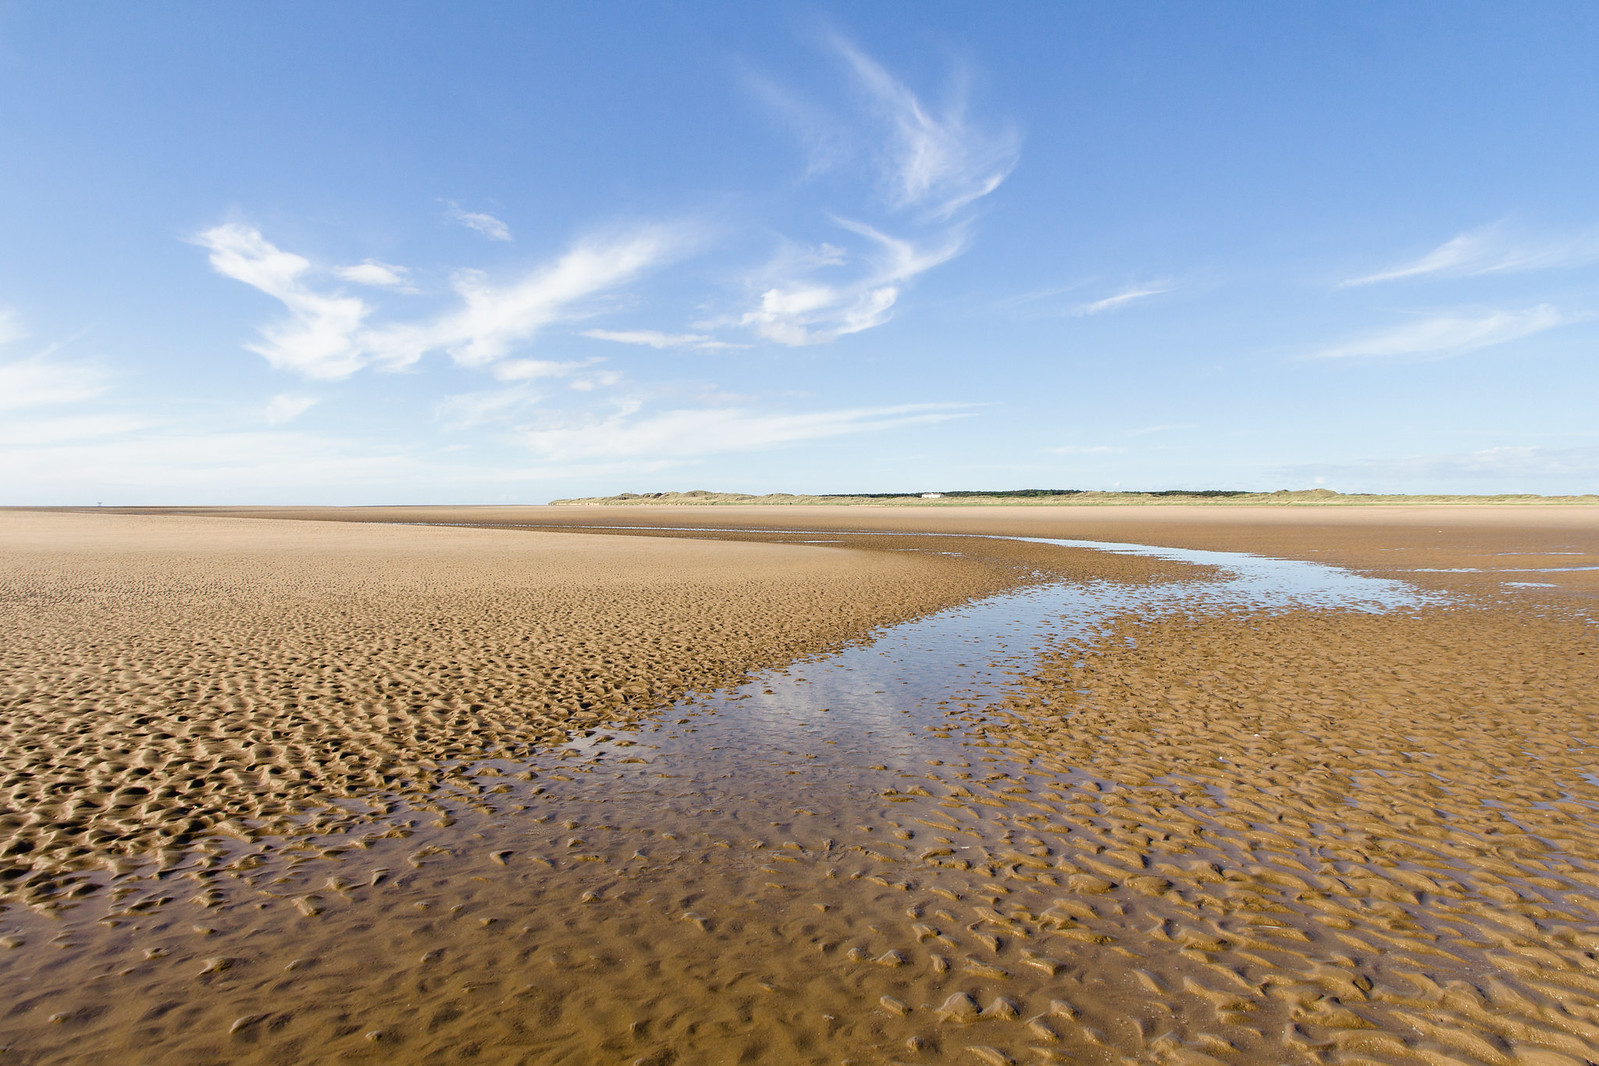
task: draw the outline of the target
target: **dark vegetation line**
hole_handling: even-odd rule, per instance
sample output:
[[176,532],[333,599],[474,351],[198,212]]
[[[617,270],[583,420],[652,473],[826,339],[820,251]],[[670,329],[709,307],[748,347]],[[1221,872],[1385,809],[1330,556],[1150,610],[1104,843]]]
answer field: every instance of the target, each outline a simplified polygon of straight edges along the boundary
[[[939,494],[945,498],[997,497],[1018,498],[1030,498],[1081,495],[1091,490],[1079,489],[1052,489],[1029,488],[1010,490],[958,490],[944,491]],[[1198,490],[1169,489],[1149,491],[1130,491],[1101,494],[1113,495],[1144,496],[1238,497],[1252,494],[1244,490],[1220,490],[1216,489]],[[852,493],[818,494],[818,498],[826,499],[843,498],[869,499],[919,498],[924,494],[911,492],[896,492],[892,493]]]

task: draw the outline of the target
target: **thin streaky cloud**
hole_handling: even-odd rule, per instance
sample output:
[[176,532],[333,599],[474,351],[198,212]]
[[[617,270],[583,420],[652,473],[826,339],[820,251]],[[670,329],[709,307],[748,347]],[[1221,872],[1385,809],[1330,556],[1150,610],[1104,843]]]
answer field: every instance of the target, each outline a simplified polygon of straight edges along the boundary
[[1461,234],[1423,256],[1418,260],[1369,275],[1350,279],[1341,283],[1339,287],[1355,287],[1439,273],[1461,271],[1481,256],[1482,240],[1479,234]]
[[265,411],[265,421],[270,425],[281,425],[294,420],[309,410],[319,402],[321,398],[313,396],[284,393],[273,396],[268,402]]
[[734,452],[960,418],[972,414],[969,404],[909,404],[777,415],[738,407],[676,410],[640,416],[638,404],[632,402],[609,416],[569,418],[522,430],[520,438],[531,454],[546,462],[596,459],[682,457]]
[[369,258],[358,264],[352,266],[338,267],[333,270],[334,275],[344,280],[369,286],[391,288],[402,288],[407,286],[407,268],[385,263]]
[[155,427],[159,423],[136,415],[116,414],[91,414],[87,415],[58,415],[9,418],[0,423],[0,447],[35,447],[76,443],[126,435]]
[[485,366],[509,354],[515,348],[532,340],[541,329],[574,313],[574,306],[588,297],[614,289],[676,253],[674,235],[663,228],[649,228],[611,240],[581,242],[552,263],[506,285],[495,285],[480,271],[459,272],[453,284],[463,306],[418,330],[404,329],[373,341],[395,358],[412,361],[427,351],[443,349],[462,366]]
[[433,318],[368,327],[372,308],[358,297],[320,291],[310,283],[315,272],[309,260],[271,245],[254,227],[231,223],[205,231],[193,240],[210,251],[210,263],[218,273],[250,285],[283,303],[289,317],[262,328],[260,342],[245,346],[266,358],[273,367],[320,380],[342,379],[371,364],[399,370],[434,352],[446,352],[459,366],[488,367],[513,354],[550,324],[580,315],[583,301],[623,285],[648,268],[680,253],[685,239],[681,232],[662,227],[647,227],[611,238],[580,241],[556,260],[502,285],[480,271],[459,271],[452,282],[459,306]]
[[1125,435],[1131,437],[1135,437],[1168,432],[1174,432],[1201,428],[1199,423],[1181,423],[1179,424],[1161,424],[1141,427],[1127,431]]
[[506,420],[518,412],[537,403],[543,398],[524,384],[505,388],[446,396],[438,405],[435,416],[449,429],[458,430]]
[[1339,288],[1357,287],[1416,278],[1437,277],[1463,277],[1579,266],[1599,260],[1599,232],[1589,232],[1558,238],[1519,238],[1511,235],[1503,224],[1497,224],[1460,234],[1416,259],[1367,275],[1351,278],[1340,283]]
[[612,388],[622,382],[623,377],[620,372],[612,370],[600,370],[574,377],[568,384],[569,389],[580,392],[591,392],[607,388]]
[[1341,479],[1376,478],[1401,480],[1446,478],[1477,479],[1485,475],[1494,475],[1525,484],[1526,479],[1538,477],[1599,477],[1599,446],[1552,448],[1536,445],[1509,445],[1453,454],[1412,455],[1387,458],[1373,458],[1340,463],[1302,464],[1283,468],[1283,474],[1295,477],[1316,476]]
[[1441,358],[1502,344],[1535,335],[1579,320],[1579,316],[1567,315],[1550,305],[1543,304],[1521,311],[1498,311],[1477,315],[1443,314],[1412,322],[1314,352],[1309,358],[1322,359],[1378,358],[1413,356]]
[[96,398],[108,390],[109,382],[104,372],[94,367],[79,364],[54,362],[44,355],[0,365],[0,410],[17,410],[35,407],[76,403]]
[[717,340],[712,335],[695,333],[673,334],[655,330],[614,330],[592,329],[582,331],[582,335],[590,338],[626,344],[652,347],[656,349],[685,348],[703,350],[748,347]]
[[934,113],[912,90],[865,53],[843,38],[834,38],[834,47],[849,65],[890,135],[880,161],[889,189],[890,202],[896,207],[923,209],[933,218],[944,219],[997,189],[1019,162],[1020,137],[1009,127],[982,128],[968,120],[964,93],[953,93],[954,102],[941,113]]
[[957,216],[976,201],[996,191],[1019,160],[1019,137],[1007,126],[979,123],[968,117],[964,92],[951,92],[952,105],[936,111],[873,58],[840,37],[831,43],[848,67],[866,102],[867,115],[853,117],[860,130],[855,139],[876,162],[888,207],[900,217],[892,226],[871,225],[834,214],[833,222],[866,242],[853,250],[826,243],[816,250],[788,243],[778,262],[748,279],[756,306],[716,324],[738,326],[765,340],[789,346],[819,345],[882,325],[892,319],[895,306],[916,277],[963,252],[967,242],[966,228]]
[[486,213],[466,211],[453,201],[446,201],[446,217],[480,234],[489,240],[507,242],[513,240],[509,225],[496,217]]
[[1073,455],[1094,455],[1117,454],[1125,452],[1125,448],[1117,446],[1103,445],[1067,445],[1043,449],[1048,453],[1062,456]]
[[1119,309],[1135,301],[1163,294],[1172,290],[1168,286],[1146,286],[1132,288],[1102,299],[1078,305],[1069,312],[1072,317],[1085,317]]
[[958,229],[940,235],[938,243],[919,245],[855,221],[834,219],[842,227],[873,242],[876,250],[863,257],[866,270],[844,284],[830,284],[805,277],[787,280],[762,292],[759,306],[745,313],[737,322],[763,338],[792,347],[824,343],[887,323],[904,288],[921,274],[957,256],[964,248],[964,236]]
[[744,81],[753,95],[786,126],[803,145],[807,155],[807,168],[800,180],[804,181],[833,169],[851,155],[846,128],[836,117],[758,72],[745,70]]
[[565,376],[592,364],[592,360],[574,361],[554,361],[524,358],[503,360],[491,366],[490,371],[493,377],[502,381],[524,381],[536,379]]
[[7,307],[0,307],[0,345],[8,344],[21,339],[26,335],[21,316],[15,309]]

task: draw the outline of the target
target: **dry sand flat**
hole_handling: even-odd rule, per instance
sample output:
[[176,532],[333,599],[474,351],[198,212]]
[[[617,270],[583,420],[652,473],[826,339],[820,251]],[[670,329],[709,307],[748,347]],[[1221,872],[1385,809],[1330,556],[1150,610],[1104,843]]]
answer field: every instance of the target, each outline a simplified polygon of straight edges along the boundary
[[[1052,646],[998,694],[950,692],[946,709],[892,728],[909,695],[879,694],[884,712],[850,718],[805,696],[866,667],[856,651],[763,679],[659,729],[605,729],[585,742],[467,764],[427,795],[392,799],[386,819],[249,842],[207,837],[163,880],[129,877],[54,913],[8,910],[1,1038],[21,1061],[679,1061],[1584,1063],[1599,1045],[1599,844],[1595,766],[1599,653],[1582,586],[1504,590],[1498,574],[1421,575],[1462,592],[1449,605],[1385,615],[1303,610],[1139,610]],[[1114,539],[1281,547],[1388,570],[1456,568],[1510,551],[1591,551],[1591,526],[1459,522],[1442,541],[1431,516],[1350,527],[1215,526],[1208,518],[1110,532]],[[1170,580],[1172,567],[1096,555],[1100,567],[1129,581]],[[968,568],[1000,580],[967,558],[872,557]],[[1093,568],[1064,560],[1057,571],[1085,581]],[[819,513],[807,526],[860,519]],[[1086,535],[1057,525],[1025,532]]]

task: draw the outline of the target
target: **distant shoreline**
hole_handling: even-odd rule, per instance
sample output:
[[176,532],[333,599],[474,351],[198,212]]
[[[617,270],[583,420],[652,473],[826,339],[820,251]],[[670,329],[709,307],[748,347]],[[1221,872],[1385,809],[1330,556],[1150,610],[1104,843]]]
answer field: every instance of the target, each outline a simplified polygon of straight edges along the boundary
[[1117,492],[1060,490],[1018,490],[999,492],[956,491],[943,493],[830,495],[720,493],[702,490],[555,499],[548,506],[797,506],[801,505],[959,507],[982,506],[1106,506],[1149,505],[1255,506],[1259,505],[1333,507],[1435,504],[1508,506],[1599,506],[1599,494],[1544,496],[1532,494],[1462,495],[1343,494],[1324,489],[1257,492],[1210,490],[1197,491]]

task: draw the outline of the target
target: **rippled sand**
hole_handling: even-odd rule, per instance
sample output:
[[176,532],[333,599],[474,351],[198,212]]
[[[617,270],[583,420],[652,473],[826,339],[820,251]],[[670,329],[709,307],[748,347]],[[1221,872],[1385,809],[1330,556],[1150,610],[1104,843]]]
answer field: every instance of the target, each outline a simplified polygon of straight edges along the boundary
[[778,663],[998,586],[1008,578],[998,569],[975,563],[952,567],[922,556],[676,540],[207,518],[0,513],[0,701],[0,895],[43,901],[71,889],[74,870],[119,869],[217,832],[246,839],[299,825],[338,818],[326,799],[385,805],[391,792],[424,793],[445,778],[450,761],[519,753],[634,716],[690,690],[713,688],[756,666]]
[[[5,858],[12,900],[0,919],[0,1040],[15,1061],[816,1062],[1203,1062],[1584,1063],[1599,1046],[1599,766],[1599,647],[1582,586],[1508,590],[1476,573],[1418,578],[1454,593],[1446,603],[1388,614],[1280,609],[1142,609],[1049,641],[997,695],[957,691],[917,704],[918,677],[851,710],[805,698],[865,665],[849,655],[773,674],[650,723],[646,700],[584,699],[660,671],[659,695],[857,637],[867,629],[1022,580],[1118,581],[1131,590],[1204,575],[1173,564],[1034,546],[983,558],[981,542],[875,539],[872,551],[619,537],[236,522],[257,540],[223,553],[196,543],[149,552],[120,529],[85,550],[61,519],[21,551],[7,538],[5,714],[7,773],[55,774],[53,788],[8,792],[8,833],[44,843]],[[271,836],[277,783],[228,779],[218,757],[250,754],[223,734],[241,718],[261,730],[369,723],[287,751],[356,804]],[[1588,551],[1585,530],[1456,530],[1452,544],[1407,543],[1396,533],[1288,530],[1283,554],[1330,548],[1390,573],[1396,548],[1430,571],[1507,550]],[[250,832],[165,837],[165,872],[128,863],[76,898],[58,870],[140,853],[144,836],[87,837],[157,809],[212,810],[241,795],[273,818]],[[122,779],[152,742],[123,703],[170,722],[186,693],[201,728],[160,740],[177,753],[142,776],[176,792],[129,807],[82,784]],[[231,702],[292,675],[338,710]],[[592,669],[558,678],[578,632],[596,641]],[[686,590],[655,606],[639,575],[663,568]],[[389,750],[427,773],[373,779]],[[545,618],[542,659],[518,642]],[[281,792],[287,806],[325,794],[308,784]],[[377,683],[410,669],[403,700]]]

